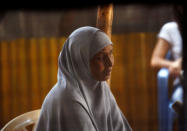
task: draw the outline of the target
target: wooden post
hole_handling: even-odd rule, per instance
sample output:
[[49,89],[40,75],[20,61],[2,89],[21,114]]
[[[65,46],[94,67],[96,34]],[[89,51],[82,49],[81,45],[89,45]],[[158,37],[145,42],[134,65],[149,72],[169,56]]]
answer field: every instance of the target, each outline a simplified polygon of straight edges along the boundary
[[113,15],[113,4],[109,4],[107,5],[103,5],[98,7],[97,16],[97,20],[96,27],[102,30],[103,31],[111,38],[112,27]]
[[[111,37],[112,28],[113,14],[113,4],[106,4],[108,5],[103,5],[98,7],[97,16],[97,20],[96,27],[100,29],[106,33],[109,37],[110,39]],[[110,86],[110,79],[107,81]]]

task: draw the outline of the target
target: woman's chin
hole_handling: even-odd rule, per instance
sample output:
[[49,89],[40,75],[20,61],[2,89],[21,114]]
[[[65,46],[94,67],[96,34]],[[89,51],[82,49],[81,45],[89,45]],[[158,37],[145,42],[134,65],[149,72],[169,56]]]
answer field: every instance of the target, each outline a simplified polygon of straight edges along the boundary
[[110,75],[106,75],[103,79],[103,81],[106,81],[110,79]]
[[95,79],[99,81],[105,81],[109,80],[111,75],[109,74],[107,75],[105,75],[101,77],[102,76],[95,78]]

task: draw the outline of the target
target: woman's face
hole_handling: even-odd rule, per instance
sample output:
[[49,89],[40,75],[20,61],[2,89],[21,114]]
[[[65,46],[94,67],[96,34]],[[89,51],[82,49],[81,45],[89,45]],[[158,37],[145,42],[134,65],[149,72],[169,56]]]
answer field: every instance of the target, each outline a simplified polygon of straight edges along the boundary
[[95,55],[91,58],[90,62],[90,66],[91,72],[94,78],[99,81],[104,81],[110,78],[111,73],[113,64],[114,64],[114,58],[113,54],[112,50],[113,52],[113,47],[112,45],[108,45]]

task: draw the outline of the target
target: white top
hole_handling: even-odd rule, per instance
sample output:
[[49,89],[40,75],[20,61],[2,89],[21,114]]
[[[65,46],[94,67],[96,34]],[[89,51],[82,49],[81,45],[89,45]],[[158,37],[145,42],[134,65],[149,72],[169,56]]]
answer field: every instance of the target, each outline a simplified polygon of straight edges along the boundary
[[169,22],[165,24],[164,24],[160,31],[158,35],[158,37],[165,39],[170,45],[171,47],[171,52],[172,56],[174,59],[175,60],[181,57],[182,51],[182,40],[181,35],[179,31],[178,26],[176,22]]

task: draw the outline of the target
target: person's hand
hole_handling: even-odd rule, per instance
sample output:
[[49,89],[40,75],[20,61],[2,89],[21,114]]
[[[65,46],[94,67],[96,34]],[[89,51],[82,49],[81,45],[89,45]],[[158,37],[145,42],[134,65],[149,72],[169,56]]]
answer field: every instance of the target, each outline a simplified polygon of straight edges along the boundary
[[180,75],[182,63],[182,58],[177,59],[176,61],[172,62],[170,66],[169,67],[169,71],[171,76],[176,77]]

